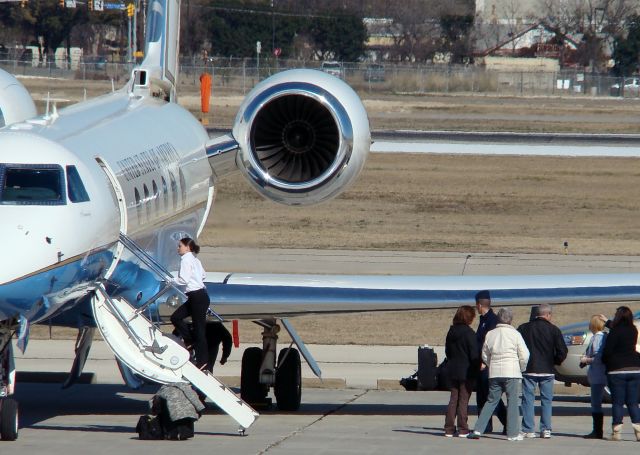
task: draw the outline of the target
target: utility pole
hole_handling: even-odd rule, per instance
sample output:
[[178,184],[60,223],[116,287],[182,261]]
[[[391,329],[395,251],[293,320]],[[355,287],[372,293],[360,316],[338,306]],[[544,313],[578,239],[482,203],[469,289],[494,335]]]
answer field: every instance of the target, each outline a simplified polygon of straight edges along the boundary
[[272,19],[272,46],[271,53],[273,54],[275,50],[275,28],[274,9],[274,0],[271,0],[271,7],[272,15],[271,13]]

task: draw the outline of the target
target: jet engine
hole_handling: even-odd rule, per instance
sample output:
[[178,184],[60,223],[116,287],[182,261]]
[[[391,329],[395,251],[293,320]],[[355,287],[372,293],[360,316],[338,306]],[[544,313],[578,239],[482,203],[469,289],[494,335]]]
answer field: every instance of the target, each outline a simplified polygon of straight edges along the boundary
[[363,167],[371,144],[369,125],[367,114],[357,94],[342,80],[316,70],[291,70],[276,74],[257,85],[247,96],[240,108],[234,123],[233,135],[240,148],[237,158],[237,165],[257,190],[268,199],[288,205],[307,205],[321,202],[336,196],[354,181]]
[[34,102],[29,93],[21,83],[12,75],[0,69],[0,127],[35,117],[37,112]]

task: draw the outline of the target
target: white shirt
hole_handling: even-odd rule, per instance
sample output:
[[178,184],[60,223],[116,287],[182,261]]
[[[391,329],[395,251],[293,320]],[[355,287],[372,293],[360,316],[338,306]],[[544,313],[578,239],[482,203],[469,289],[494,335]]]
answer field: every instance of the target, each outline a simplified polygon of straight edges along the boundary
[[179,286],[186,286],[186,292],[195,291],[204,288],[205,272],[200,261],[195,256],[192,252],[188,252],[181,256],[180,270],[179,271],[178,278],[174,279],[175,284]]

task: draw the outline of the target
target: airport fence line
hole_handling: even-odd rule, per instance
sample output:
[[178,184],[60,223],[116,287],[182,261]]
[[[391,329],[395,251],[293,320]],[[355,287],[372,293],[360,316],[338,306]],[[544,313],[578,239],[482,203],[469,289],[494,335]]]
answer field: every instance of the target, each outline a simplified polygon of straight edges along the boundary
[[[373,94],[459,94],[471,93],[522,96],[611,96],[640,97],[638,78],[623,78],[600,74],[591,74],[573,70],[564,70],[557,72],[507,71],[469,65],[419,65],[352,63],[341,63],[339,67],[331,69],[358,92]],[[260,81],[273,74],[287,69],[300,68],[322,69],[321,62],[311,61],[269,59],[265,61],[253,59],[217,59],[205,65],[201,60],[183,61],[180,66],[179,88],[198,88],[200,76],[205,70],[213,75],[212,89],[214,93],[245,94]],[[129,78],[134,64],[113,62],[99,63],[86,63],[78,62],[71,67],[65,62],[56,64],[52,62],[37,65],[19,60],[0,60],[0,67],[16,75],[70,79],[78,81],[113,81],[118,87]]]

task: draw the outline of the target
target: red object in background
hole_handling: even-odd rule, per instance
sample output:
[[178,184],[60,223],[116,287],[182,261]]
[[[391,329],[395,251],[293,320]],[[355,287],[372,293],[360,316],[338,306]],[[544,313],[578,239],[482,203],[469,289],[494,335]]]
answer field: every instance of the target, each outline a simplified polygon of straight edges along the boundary
[[238,320],[232,320],[232,334],[234,347],[237,348],[239,347],[239,337]]
[[201,88],[200,86],[201,96],[201,110],[204,114],[209,112],[210,100],[211,87],[212,79],[210,74],[205,72],[201,74],[200,78]]

